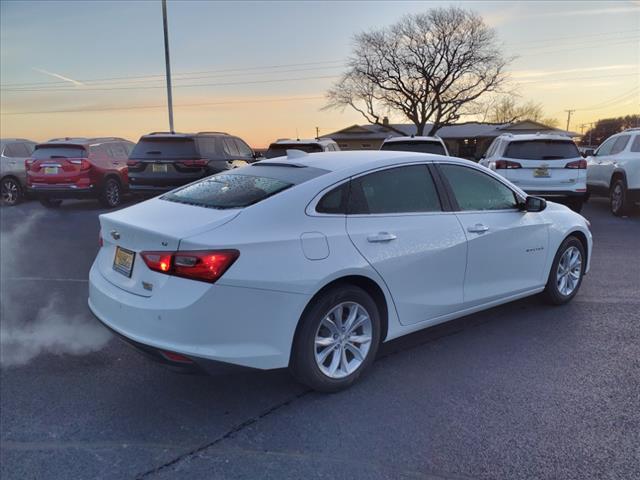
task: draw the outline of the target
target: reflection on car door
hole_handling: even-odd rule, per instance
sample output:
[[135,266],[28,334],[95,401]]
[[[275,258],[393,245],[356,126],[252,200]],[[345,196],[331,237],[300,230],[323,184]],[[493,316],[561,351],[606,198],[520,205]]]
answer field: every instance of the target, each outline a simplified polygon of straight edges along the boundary
[[466,238],[454,213],[442,211],[440,201],[433,181],[426,165],[420,164],[381,170],[352,180],[347,221],[347,231],[352,242],[358,250],[384,280],[392,295],[401,323],[411,324],[435,318],[456,311],[463,299],[462,292],[466,259]]
[[456,213],[467,237],[468,248],[466,274],[464,284],[464,307],[469,307],[536,288],[546,284],[545,267],[547,256],[554,253],[548,251],[548,224],[541,213],[529,213],[519,210],[517,198],[512,190],[500,181],[476,168],[459,165],[442,163],[438,168],[449,186],[457,204]]

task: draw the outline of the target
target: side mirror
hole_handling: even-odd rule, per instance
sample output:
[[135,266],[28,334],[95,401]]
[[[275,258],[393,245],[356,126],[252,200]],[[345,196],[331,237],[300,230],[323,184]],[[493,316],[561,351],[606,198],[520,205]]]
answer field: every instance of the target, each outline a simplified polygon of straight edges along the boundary
[[584,152],[583,156],[585,157],[592,156],[594,155],[595,151],[594,149],[586,149]]
[[528,212],[540,212],[546,209],[547,203],[545,199],[539,197],[531,196],[527,196],[525,202],[524,206],[524,210]]

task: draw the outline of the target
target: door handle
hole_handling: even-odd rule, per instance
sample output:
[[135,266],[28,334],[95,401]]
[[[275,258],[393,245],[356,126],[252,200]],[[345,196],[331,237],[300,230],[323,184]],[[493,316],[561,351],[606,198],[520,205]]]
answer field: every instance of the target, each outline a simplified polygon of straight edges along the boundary
[[382,243],[391,241],[397,239],[396,235],[386,232],[380,232],[377,234],[369,235],[367,238],[368,242],[373,243]]
[[467,231],[473,233],[484,233],[489,230],[489,227],[485,225],[481,224],[477,224],[469,227],[468,226]]

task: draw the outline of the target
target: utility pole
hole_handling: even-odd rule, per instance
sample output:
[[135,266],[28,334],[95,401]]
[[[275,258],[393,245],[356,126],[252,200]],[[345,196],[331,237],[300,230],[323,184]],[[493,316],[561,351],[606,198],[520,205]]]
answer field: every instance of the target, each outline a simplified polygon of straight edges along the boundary
[[167,10],[166,0],[162,0],[163,25],[164,35],[164,45],[165,57],[166,75],[167,95],[168,105],[169,125],[171,133],[175,133],[174,127],[173,116],[172,91],[171,80],[170,60],[169,47],[168,33]]
[[315,127],[316,131],[316,139],[319,140],[319,127],[317,126]]
[[567,119],[566,130],[569,131],[569,128],[571,116],[576,110],[574,109],[569,109],[564,111],[568,113]]

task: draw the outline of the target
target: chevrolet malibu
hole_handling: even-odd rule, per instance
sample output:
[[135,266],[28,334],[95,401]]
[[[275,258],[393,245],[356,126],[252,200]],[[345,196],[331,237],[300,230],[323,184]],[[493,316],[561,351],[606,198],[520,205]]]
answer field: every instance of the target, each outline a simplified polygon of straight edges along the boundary
[[468,161],[438,155],[385,151],[307,153],[289,150],[287,157],[274,158],[208,177],[145,202],[100,217],[100,250],[90,272],[89,308],[104,325],[149,356],[173,367],[217,372],[230,366],[269,369],[288,367],[299,381],[319,391],[336,391],[350,386],[370,367],[382,342],[449,320],[542,292],[551,304],[563,304],[575,297],[590,263],[592,238],[587,220],[567,207],[530,196],[487,168]]

